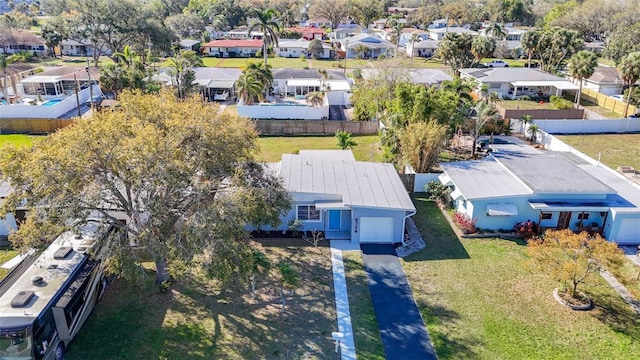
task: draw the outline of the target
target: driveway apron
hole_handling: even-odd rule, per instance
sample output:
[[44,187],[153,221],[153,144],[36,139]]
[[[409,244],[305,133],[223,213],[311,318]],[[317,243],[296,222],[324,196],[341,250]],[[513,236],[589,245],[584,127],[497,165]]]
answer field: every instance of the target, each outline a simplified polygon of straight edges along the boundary
[[370,291],[385,353],[387,360],[419,359],[423,360],[438,359],[432,346],[422,318],[419,312],[403,269],[392,245],[371,245],[362,245],[364,267],[368,275]]

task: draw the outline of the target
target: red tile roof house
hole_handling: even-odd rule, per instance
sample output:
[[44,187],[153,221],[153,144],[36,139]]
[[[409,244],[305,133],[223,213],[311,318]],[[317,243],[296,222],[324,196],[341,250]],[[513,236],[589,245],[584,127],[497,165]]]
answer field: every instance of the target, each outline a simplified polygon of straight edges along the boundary
[[263,40],[214,40],[204,45],[204,55],[207,56],[225,58],[230,57],[234,58],[241,57],[255,57],[256,53],[262,50],[263,46]]

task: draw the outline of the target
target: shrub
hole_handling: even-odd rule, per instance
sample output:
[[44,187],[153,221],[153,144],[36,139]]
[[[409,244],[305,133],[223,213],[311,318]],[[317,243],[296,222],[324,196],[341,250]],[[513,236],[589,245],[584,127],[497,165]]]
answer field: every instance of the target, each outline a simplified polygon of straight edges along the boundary
[[573,103],[559,96],[553,95],[551,96],[550,97],[550,102],[553,104],[554,108],[561,110],[562,109],[569,109],[573,108]]
[[530,220],[525,221],[527,222],[519,222],[514,225],[514,230],[517,236],[527,239],[532,238],[536,233],[535,223],[534,223]]
[[453,218],[454,223],[459,227],[464,234],[470,234],[475,233],[477,229],[475,225],[478,219],[472,219],[465,214],[459,212],[455,212]]
[[424,189],[428,194],[430,199],[436,201],[439,205],[444,206],[450,203],[449,197],[450,195],[450,188],[444,185],[438,181],[433,181],[425,185]]

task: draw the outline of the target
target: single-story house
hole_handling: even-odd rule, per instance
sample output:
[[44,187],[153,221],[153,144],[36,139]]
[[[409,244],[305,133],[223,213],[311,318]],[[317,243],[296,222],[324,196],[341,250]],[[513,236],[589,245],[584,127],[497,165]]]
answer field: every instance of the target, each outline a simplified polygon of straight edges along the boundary
[[399,42],[399,46],[405,46],[409,43],[411,42],[411,38],[413,34],[417,34],[417,38],[421,41],[426,41],[424,40],[430,39],[429,32],[418,29],[412,28],[404,28],[401,33],[400,35]]
[[286,230],[290,223],[297,220],[301,226],[300,230],[309,231],[317,230],[323,231],[326,239],[337,240],[347,240],[354,244],[373,243],[402,243],[405,232],[405,220],[417,212],[394,166],[390,164],[355,161],[350,150],[319,150],[309,151],[301,150],[299,154],[283,154],[281,161],[271,167],[282,180],[285,187],[292,197],[292,209],[282,219],[283,226],[277,230]]
[[[71,39],[60,41],[60,54],[66,56],[93,56],[95,48],[91,42],[84,40],[80,41]],[[108,56],[111,55],[111,51],[108,46],[102,45],[100,48],[100,54]]]
[[493,230],[511,230],[517,222],[532,221],[542,230],[547,229],[568,229],[600,234],[610,240],[623,244],[640,244],[640,187],[603,165],[589,162],[571,153],[536,149],[512,137],[497,137],[490,156],[482,160],[442,163],[443,174],[439,176],[440,182],[452,189],[451,197],[456,211],[462,213],[475,220],[478,228]]
[[[284,40],[279,40],[278,45],[279,45],[276,49],[276,54],[281,57],[292,58],[297,58],[303,55],[308,58],[311,57],[308,48],[311,41],[305,39],[293,40]],[[332,48],[327,44],[323,42],[322,44],[323,48],[322,56],[319,57],[322,59],[331,59],[331,54]]]
[[0,28],[0,54],[14,54],[22,51],[30,53],[36,56],[44,56],[48,50],[42,37],[36,35],[28,30],[7,28]]
[[334,29],[329,35],[330,38],[332,43],[336,43],[341,44],[339,43],[345,39],[346,39],[359,34],[361,33],[361,29],[357,28],[340,28],[338,29]]
[[362,33],[357,35],[339,40],[340,44],[340,49],[346,49],[346,58],[353,58],[360,57],[365,58],[376,58],[382,55],[389,57],[393,57],[396,49],[396,45],[380,38],[366,33]]
[[[528,30],[523,29],[515,28],[511,26],[506,26],[501,29],[505,32],[506,32],[506,36],[504,40],[511,41],[521,41],[522,35],[528,31]],[[490,23],[489,23],[480,30],[479,29],[479,34],[485,36],[492,36],[491,34],[487,34],[486,30]]]
[[331,28],[332,26],[331,21],[328,19],[323,17],[319,17],[317,18],[309,19],[300,23],[301,27],[310,28],[323,28],[321,27]]
[[476,31],[461,27],[441,27],[437,28],[430,28],[428,29],[431,39],[436,40],[442,40],[447,33],[469,34],[470,35],[479,35]]
[[263,38],[264,33],[259,31],[252,31],[249,35],[247,27],[242,27],[227,31],[223,33],[223,37],[226,39],[238,40],[247,39],[259,40]]
[[[606,95],[616,95],[622,93],[624,82],[621,78],[617,68],[606,66],[599,66],[596,67],[592,76],[582,80],[583,84],[583,88],[590,89]],[[571,78],[573,83],[579,85],[578,79]]]
[[321,40],[325,37],[326,33],[324,29],[320,28],[304,27],[293,27],[291,28],[287,28],[286,30],[299,33],[301,34],[303,39],[307,40],[311,40],[316,39]]
[[460,70],[460,77],[474,79],[478,84],[478,90],[483,86],[487,86],[490,93],[497,93],[500,98],[518,99],[524,96],[535,97],[547,97],[551,95],[561,95],[563,90],[579,90],[578,86],[563,78],[544,72],[535,69],[525,68],[466,68]]
[[412,52],[414,57],[422,57],[429,58],[433,56],[437,50],[439,43],[440,42],[432,39],[427,39],[416,42],[407,41],[405,46],[406,52],[408,56],[412,56]]
[[182,39],[184,40],[180,40],[179,45],[181,50],[187,50],[194,51],[198,54],[200,52],[200,48],[201,42],[197,40],[189,39]]
[[326,73],[322,74],[316,69],[303,69],[282,68],[273,70],[273,81],[272,85],[273,89],[272,93],[284,96],[292,95],[297,96],[303,96],[311,92],[324,91],[329,105],[342,105],[346,106],[350,105],[351,87],[351,83],[342,71],[338,70],[327,69]]
[[[453,78],[443,70],[437,69],[415,68],[403,69],[399,76],[401,80],[410,82],[416,84],[420,84],[429,86],[432,85],[438,85],[445,81],[451,81]],[[362,77],[367,80],[374,79],[380,76],[380,72],[376,69],[362,69]]]
[[255,57],[258,52],[262,51],[263,45],[263,40],[252,40],[242,39],[240,40],[214,40],[204,45],[204,55],[214,57],[225,58],[229,57],[233,58],[240,57]]
[[207,101],[225,101],[230,97],[235,97],[236,91],[236,83],[242,73],[239,69],[233,68],[195,67],[191,69],[194,73],[195,78],[194,82],[198,84],[200,88],[200,92]]

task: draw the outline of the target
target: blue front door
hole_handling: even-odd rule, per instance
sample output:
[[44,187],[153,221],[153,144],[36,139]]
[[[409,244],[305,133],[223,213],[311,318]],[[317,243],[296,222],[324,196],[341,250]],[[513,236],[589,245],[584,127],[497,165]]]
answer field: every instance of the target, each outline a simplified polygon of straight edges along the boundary
[[329,230],[339,230],[341,227],[341,211],[339,210],[329,210],[329,222],[328,226]]

